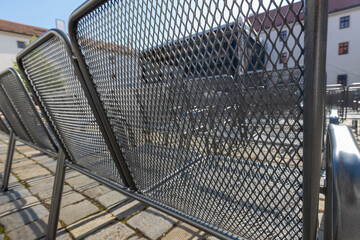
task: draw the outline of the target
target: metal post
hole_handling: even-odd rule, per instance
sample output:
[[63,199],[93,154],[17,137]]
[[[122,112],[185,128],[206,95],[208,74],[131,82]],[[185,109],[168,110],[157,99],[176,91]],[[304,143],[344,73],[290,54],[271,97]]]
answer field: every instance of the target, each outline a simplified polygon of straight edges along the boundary
[[48,223],[46,238],[47,239],[51,240],[56,238],[56,236],[58,221],[60,209],[61,204],[62,194],[64,183],[66,165],[65,164],[65,155],[63,151],[59,149],[59,151],[56,170],[52,196],[51,201],[50,212],[49,216]]
[[2,185],[1,187],[3,191],[7,191],[8,189],[8,185],[13,158],[14,151],[16,142],[16,137],[12,129],[9,136],[10,136],[8,149],[4,172],[3,176]]
[[304,78],[305,82],[304,97],[304,112],[303,165],[303,193],[303,239],[316,239],[317,235],[318,212],[318,208],[320,181],[320,176],[323,130],[323,123],[326,88],[326,70],[327,28],[328,0],[307,0],[305,8],[305,67]]

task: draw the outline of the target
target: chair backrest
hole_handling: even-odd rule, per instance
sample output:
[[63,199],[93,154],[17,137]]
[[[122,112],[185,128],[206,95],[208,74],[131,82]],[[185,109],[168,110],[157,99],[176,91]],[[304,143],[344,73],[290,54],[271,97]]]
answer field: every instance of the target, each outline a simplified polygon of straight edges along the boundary
[[100,129],[103,126],[97,122],[89,102],[86,97],[78,78],[81,78],[81,74],[73,58],[73,54],[66,35],[58,30],[50,30],[32,43],[17,56],[17,61],[20,70],[35,99],[51,126],[61,148],[64,149],[68,160],[101,176],[114,181],[124,186],[124,184],[121,178],[123,175],[121,168],[113,159],[111,155],[113,152],[109,150],[105,142],[107,138],[103,136]]
[[10,126],[7,121],[3,113],[2,112],[1,107],[0,109],[0,131],[1,131],[6,134],[9,134],[10,132],[11,127]]
[[[16,136],[17,136],[22,140],[28,142],[32,142],[32,139],[27,130],[22,120],[18,114],[14,106],[10,100],[3,87],[0,84],[0,108],[1,108],[4,115],[11,128],[14,132]],[[0,75],[1,80],[2,79],[8,75],[11,74],[7,70]]]
[[[304,180],[303,169],[304,105],[304,37],[304,1],[285,1],[280,6],[269,4],[259,4],[243,1],[180,1],[89,1],[72,14],[69,24],[70,38],[85,80],[85,84],[98,111],[107,114],[100,120],[110,124],[107,134],[116,136],[116,147],[112,141],[112,147],[120,149],[137,189],[147,198],[183,213],[201,223],[237,236],[248,238],[302,238],[304,222],[303,213],[304,185],[314,184],[315,193],[317,183]],[[311,222],[316,218],[313,210]],[[316,151],[317,157],[321,143]]]
[[25,86],[23,81],[16,70],[11,67],[3,72],[0,76],[0,86],[7,96],[12,105],[22,122],[26,130],[28,136],[30,136],[31,141],[34,145],[46,150],[56,153],[57,152],[57,148],[56,144],[43,120],[40,115],[38,110],[35,105]]

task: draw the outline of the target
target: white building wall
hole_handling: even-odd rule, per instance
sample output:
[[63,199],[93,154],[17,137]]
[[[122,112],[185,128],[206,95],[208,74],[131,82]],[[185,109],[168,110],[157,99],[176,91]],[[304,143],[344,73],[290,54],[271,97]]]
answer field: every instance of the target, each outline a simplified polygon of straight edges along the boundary
[[[290,30],[288,27],[284,26],[276,28],[272,28],[269,37],[267,37],[266,33],[262,32],[260,35],[264,42],[266,49],[267,55],[265,61],[267,70],[287,68],[292,68],[298,65],[303,65],[304,61],[303,57],[301,54],[303,47],[304,39],[304,35],[301,31],[301,25],[297,22],[293,27],[290,23]],[[286,52],[287,56],[287,63],[280,63],[281,54]],[[287,31],[287,39],[284,41],[280,40],[281,32],[283,31]],[[297,38],[302,45],[301,47],[296,41]]]
[[28,36],[19,34],[0,31],[0,72],[1,72],[7,68],[12,66],[14,61],[16,60],[16,55],[22,50],[24,50],[22,48],[18,48],[17,43],[17,41],[22,41],[28,43],[32,36]]
[[[360,11],[360,7],[356,7],[338,12],[329,14],[328,23],[327,64],[327,84],[333,84],[337,83],[337,75],[347,74],[347,85],[356,82],[360,82]],[[339,43],[343,42],[349,42],[349,50],[348,54],[342,55],[338,54]],[[349,28],[340,29],[340,18],[345,16],[350,16],[350,23]]]

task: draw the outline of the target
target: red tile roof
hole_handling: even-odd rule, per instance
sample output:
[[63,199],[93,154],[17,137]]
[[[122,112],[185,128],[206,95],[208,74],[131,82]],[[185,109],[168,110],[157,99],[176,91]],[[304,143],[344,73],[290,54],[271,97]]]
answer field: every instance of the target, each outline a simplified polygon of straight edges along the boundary
[[[304,9],[302,2],[295,2],[295,3],[276,9],[265,12],[257,15],[253,15],[249,17],[249,21],[250,25],[253,25],[256,31],[267,29],[271,27],[278,26],[282,25],[284,22],[291,23],[304,19],[304,13],[297,14]],[[360,6],[360,0],[329,0],[329,13],[335,12],[355,7]],[[299,15],[299,17],[296,16]]]
[[3,31],[8,32],[21,34],[31,36],[39,36],[44,33],[48,29],[36,27],[22,24],[4,20],[0,19],[0,31]]
[[358,6],[360,6],[360,0],[329,0],[329,13],[335,12]]
[[[268,29],[268,28],[281,25],[285,22],[289,23],[293,23],[296,21],[300,21],[304,19],[304,12],[302,12],[304,7],[302,2],[296,2],[296,3],[272,10],[257,15],[253,15],[248,18],[249,22],[255,29],[257,31]],[[301,12],[300,14],[298,13]]]

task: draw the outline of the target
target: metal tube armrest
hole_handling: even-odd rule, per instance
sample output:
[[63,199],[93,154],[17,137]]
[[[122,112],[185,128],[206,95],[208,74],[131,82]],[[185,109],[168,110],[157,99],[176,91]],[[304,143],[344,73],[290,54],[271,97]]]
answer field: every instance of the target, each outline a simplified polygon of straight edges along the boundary
[[348,126],[341,126],[331,124],[328,129],[327,148],[327,154],[326,158],[327,164],[326,174],[327,178],[325,211],[325,234],[324,239],[357,239],[360,235],[360,229],[358,224],[360,220],[360,150]]

